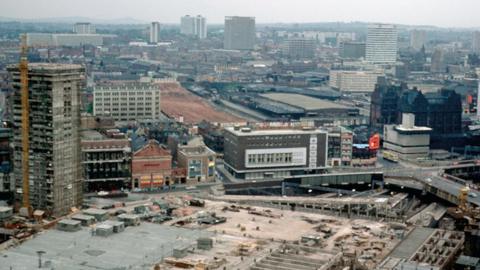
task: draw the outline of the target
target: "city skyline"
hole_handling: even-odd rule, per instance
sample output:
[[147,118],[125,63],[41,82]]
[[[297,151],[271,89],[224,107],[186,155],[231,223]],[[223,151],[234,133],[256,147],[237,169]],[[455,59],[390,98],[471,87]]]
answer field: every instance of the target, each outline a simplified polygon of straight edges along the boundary
[[[208,18],[210,24],[222,24],[225,16],[255,16],[258,23],[303,23],[326,22],[350,22],[354,21],[417,25],[429,25],[443,27],[480,27],[480,19],[476,19],[475,12],[480,6],[479,1],[469,0],[456,1],[456,5],[452,6],[451,1],[445,0],[395,1],[368,0],[364,1],[344,0],[337,1],[329,0],[324,1],[302,0],[297,1],[293,9],[288,0],[244,1],[234,0],[226,2],[217,0],[204,0],[192,1],[180,0],[176,2],[143,0],[133,2],[125,0],[105,0],[100,2],[91,0],[81,1],[82,5],[72,1],[46,0],[41,1],[21,0],[3,0],[0,17],[16,19],[37,20],[54,18],[85,17],[93,19],[114,20],[121,18],[132,18],[139,23],[143,22],[158,21],[162,23],[172,23],[178,24],[181,16],[188,14],[195,15],[200,14]],[[451,14],[464,14],[461,16],[451,16]]]

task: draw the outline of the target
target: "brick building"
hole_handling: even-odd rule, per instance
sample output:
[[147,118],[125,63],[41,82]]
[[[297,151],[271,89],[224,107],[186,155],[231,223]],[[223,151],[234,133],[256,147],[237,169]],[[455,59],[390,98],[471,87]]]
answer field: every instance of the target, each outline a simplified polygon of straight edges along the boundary
[[172,184],[171,180],[172,170],[172,157],[169,151],[154,140],[150,140],[146,145],[134,153],[132,159],[132,188],[158,188]]

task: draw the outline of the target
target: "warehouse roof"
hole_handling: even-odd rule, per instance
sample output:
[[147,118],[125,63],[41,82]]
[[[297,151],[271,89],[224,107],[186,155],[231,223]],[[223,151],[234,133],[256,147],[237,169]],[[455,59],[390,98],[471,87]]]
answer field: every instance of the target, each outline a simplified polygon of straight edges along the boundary
[[315,98],[303,95],[296,94],[276,93],[270,93],[266,94],[262,94],[263,97],[280,102],[290,105],[299,107],[308,110],[334,109],[350,109],[349,107],[333,102],[327,100]]

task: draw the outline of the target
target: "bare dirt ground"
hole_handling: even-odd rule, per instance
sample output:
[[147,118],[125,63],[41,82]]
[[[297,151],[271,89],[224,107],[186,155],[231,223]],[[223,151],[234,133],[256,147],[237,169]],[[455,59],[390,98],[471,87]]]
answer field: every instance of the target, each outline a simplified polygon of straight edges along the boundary
[[184,122],[192,124],[198,123],[204,120],[211,122],[228,123],[243,121],[245,120],[228,113],[217,110],[200,97],[193,94],[176,83],[160,83],[161,93],[161,107],[163,112],[170,117],[178,119],[179,117],[183,116]]

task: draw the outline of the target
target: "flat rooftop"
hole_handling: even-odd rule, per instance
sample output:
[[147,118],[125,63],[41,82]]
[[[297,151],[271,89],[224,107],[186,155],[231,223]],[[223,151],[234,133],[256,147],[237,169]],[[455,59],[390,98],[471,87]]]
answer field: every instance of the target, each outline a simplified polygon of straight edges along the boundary
[[298,94],[278,93],[268,93],[266,94],[262,94],[261,96],[269,99],[290,105],[299,107],[310,111],[314,110],[335,109],[350,109],[352,108],[339,104],[326,100],[320,99]]
[[[326,131],[318,129],[300,129],[302,128],[296,129],[292,128],[286,129],[280,129],[282,128],[274,129],[258,129],[246,127],[241,127],[237,130],[236,131],[234,127],[228,127],[224,129],[238,136],[251,136],[274,135],[290,135],[313,134],[322,134],[327,133]],[[250,131],[245,131],[245,128],[250,129]],[[243,129],[244,131],[241,130]]]
[[[80,65],[76,64],[71,64],[49,63],[29,63],[28,66],[28,70],[32,72],[46,72],[46,71],[54,73],[76,72],[83,72],[84,68]],[[11,70],[18,71],[19,69],[18,65],[10,65],[7,70]]]
[[104,237],[92,236],[91,229],[85,228],[76,232],[66,232],[55,230],[50,230],[40,234],[16,247],[0,252],[0,269],[30,270],[38,268],[38,258],[37,251],[46,251],[42,258],[44,269],[65,269],[74,270],[97,269],[146,269],[161,261],[163,257],[171,256],[174,249],[196,244],[196,239],[202,237],[210,237],[214,234],[206,231],[193,230],[143,222],[140,226],[128,227],[123,232]]

